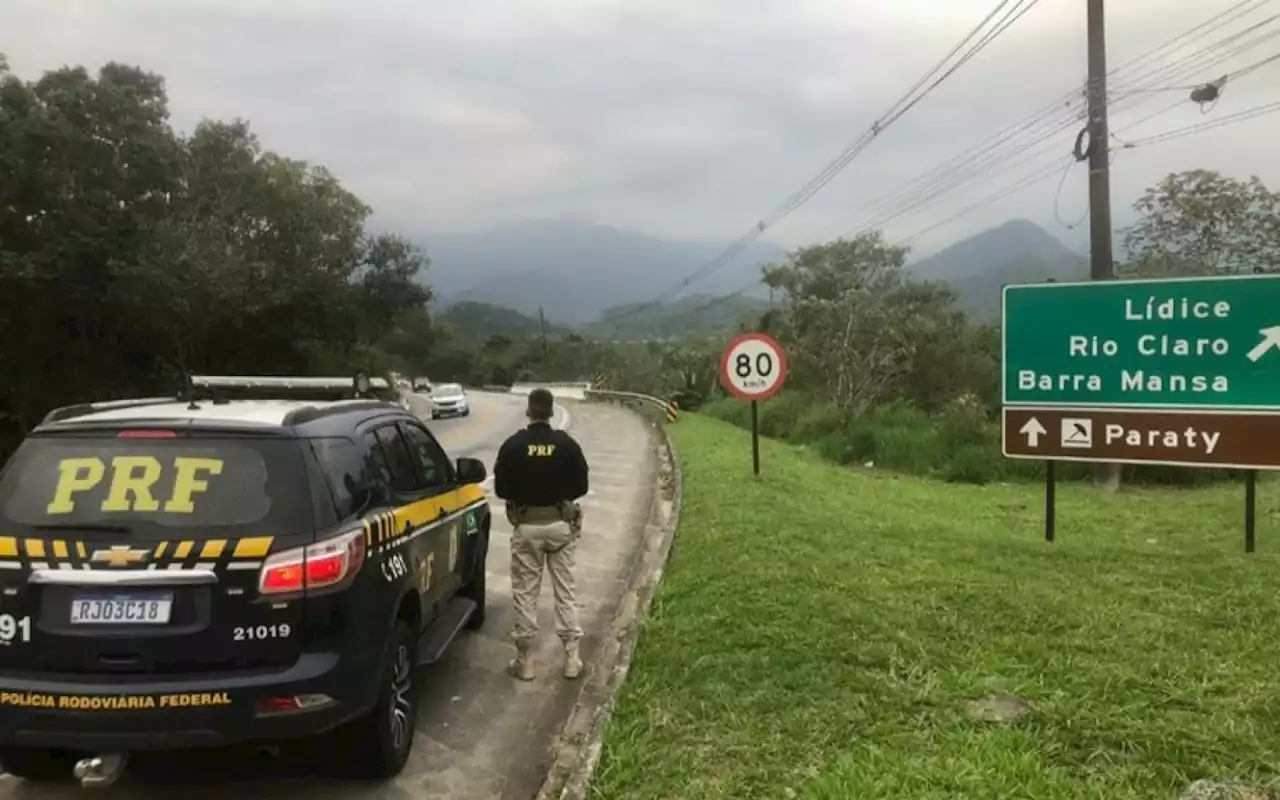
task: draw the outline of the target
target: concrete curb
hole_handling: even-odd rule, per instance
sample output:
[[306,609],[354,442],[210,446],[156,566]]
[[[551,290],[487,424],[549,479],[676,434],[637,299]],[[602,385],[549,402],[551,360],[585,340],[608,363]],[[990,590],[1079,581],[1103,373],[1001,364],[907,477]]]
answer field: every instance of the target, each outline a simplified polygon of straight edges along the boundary
[[679,522],[682,501],[683,475],[676,451],[662,426],[655,423],[653,428],[659,453],[658,480],[641,544],[632,565],[620,603],[609,630],[586,674],[586,680],[553,749],[547,775],[534,800],[585,800],[601,754],[603,738],[620,689],[626,679],[643,623],[663,573]]

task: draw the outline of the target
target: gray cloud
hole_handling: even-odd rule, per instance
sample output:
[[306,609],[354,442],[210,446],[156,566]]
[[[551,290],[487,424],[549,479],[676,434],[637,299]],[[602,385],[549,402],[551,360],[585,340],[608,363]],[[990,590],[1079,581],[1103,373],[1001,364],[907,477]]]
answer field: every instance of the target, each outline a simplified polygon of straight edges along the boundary
[[[175,124],[186,130],[202,117],[248,117],[268,148],[327,165],[371,205],[380,223],[415,232],[453,231],[531,216],[573,216],[664,235],[732,239],[772,209],[858,134],[992,6],[990,0],[855,2],[844,0],[643,0],[470,0],[466,3],[204,0],[164,3],[118,0],[74,4],[6,0],[6,25],[23,33],[4,44],[13,70],[28,77],[69,62],[94,68],[109,59],[135,63],[167,76]],[[765,236],[787,245],[858,229],[869,202],[1078,86],[1084,75],[1083,4],[1044,3],[891,128],[814,200]],[[1157,147],[1121,152],[1114,166],[1114,198],[1121,207],[1165,172],[1199,165],[1280,182],[1280,167],[1263,143],[1276,126],[1265,119]],[[1110,39],[1113,66],[1166,40],[1228,6],[1228,0],[1134,0],[1112,4]],[[1084,206],[1084,169],[1075,169],[1058,192],[1056,178],[966,215],[915,243],[924,250],[1014,215],[1029,217],[1073,238],[1054,218],[1075,222]],[[889,223],[890,236],[905,237],[959,211],[1069,149],[1074,130],[1046,141],[1041,158],[937,198]],[[1227,114],[1265,101],[1280,64],[1230,88],[1215,113]],[[1140,136],[1209,119],[1188,103],[1132,132]],[[1117,111],[1113,130],[1178,98],[1177,93],[1151,93],[1132,111]],[[1275,44],[1240,55],[1230,66],[1251,63],[1275,51]]]

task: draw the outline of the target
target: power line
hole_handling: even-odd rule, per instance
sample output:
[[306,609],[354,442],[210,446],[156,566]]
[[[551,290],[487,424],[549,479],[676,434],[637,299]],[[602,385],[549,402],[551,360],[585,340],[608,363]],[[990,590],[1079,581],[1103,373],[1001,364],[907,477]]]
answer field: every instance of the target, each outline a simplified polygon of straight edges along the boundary
[[1280,100],[1240,111],[1207,121],[1136,139],[1122,144],[1123,149],[1131,149],[1171,141],[1190,135],[1280,112]]
[[[1233,124],[1280,112],[1280,100],[1212,120],[1171,130],[1125,143],[1124,148],[1130,149],[1162,143]],[[915,232],[901,241],[905,243],[979,208],[987,206],[1012,194],[1053,177],[1064,164],[1070,166],[1070,160],[1061,159],[1056,163],[1047,165],[1011,184],[1007,185],[941,221]]]
[[[876,211],[916,193],[931,194],[941,183],[954,178],[958,171],[970,172],[1000,158],[997,148],[1028,137],[1038,143],[1075,123],[1076,117],[1061,128],[1050,124],[1047,131],[1044,125],[1055,117],[1061,118],[1062,109],[1083,111],[1082,90],[1073,91],[1051,102],[1028,117],[989,137],[914,179],[871,202],[862,214],[871,219]],[[1229,8],[1203,21],[1177,36],[1132,58],[1110,71],[1108,78],[1117,79],[1126,72],[1138,67],[1193,37],[1201,38],[1246,15],[1260,9],[1273,0],[1241,0]],[[824,234],[838,223],[838,218],[815,232],[814,237]],[[984,161],[974,164],[973,158],[983,156]],[[862,224],[859,228],[875,227]]]
[[[1083,109],[1079,91],[1068,93],[1020,121],[993,135],[871,202],[862,212],[858,232],[882,226],[886,222],[929,203],[940,194],[959,188],[994,164],[1040,145],[1079,123]],[[1156,65],[1154,71],[1149,63],[1153,58],[1185,46],[1189,41],[1205,37],[1246,15],[1257,11],[1273,0],[1243,0],[1205,20],[1170,40],[1127,61],[1109,73],[1109,77],[1118,77],[1136,69],[1141,78],[1160,77],[1166,79],[1203,68],[1202,60],[1243,34],[1238,33],[1170,64]],[[840,220],[836,219],[814,233],[815,238],[829,231]],[[1222,54],[1217,60],[1228,57],[1233,54]],[[1258,27],[1254,26],[1241,33],[1246,33]]]
[[[931,224],[900,240],[899,244],[903,244],[943,226],[980,208],[985,207],[1054,177],[1060,169],[1076,164],[1074,157],[1062,157],[1053,163],[1045,165],[968,205],[944,219]],[[1160,144],[1226,126],[1259,118],[1280,112],[1280,101],[1274,101],[1212,120],[1166,131],[1123,144],[1126,149]],[[732,293],[719,296],[687,313],[693,314],[707,310],[744,294],[763,282],[758,279]]]
[[[892,212],[883,214],[846,235],[853,235],[877,228],[923,206],[931,204],[940,196],[1007,171],[1026,159],[1008,160],[1022,153],[1037,150],[1043,152],[1046,145],[1052,146],[1054,138],[1076,125],[1074,121],[1060,119],[1056,122],[1051,119],[1031,131],[1030,141],[1020,146],[1002,150],[991,150],[979,155],[966,158],[960,157],[960,164],[954,164],[923,185],[913,182],[915,188],[895,204]],[[1166,65],[1161,69],[1169,76],[1186,77],[1193,71],[1207,68],[1230,58],[1261,43],[1265,37],[1216,55],[1210,51],[1238,38],[1234,34],[1182,60],[1191,62]],[[1140,105],[1145,101],[1140,99],[1135,102],[1130,99],[1117,104],[1116,111]],[[1247,72],[1265,63],[1260,62],[1237,72]],[[1149,116],[1154,117],[1177,106],[1171,106]],[[999,161],[1001,165],[982,175]],[[1206,54],[1213,59],[1206,63],[1204,59]],[[1280,34],[1278,30],[1269,36]]]
[[1001,0],[991,12],[961,40],[953,50],[895,102],[869,129],[843,150],[803,186],[787,198],[770,214],[759,221],[715,259],[700,267],[670,290],[662,293],[654,300],[634,307],[610,318],[602,319],[600,323],[616,322],[672,299],[694,282],[710,275],[733,259],[764,231],[781,221],[813,197],[874,141],[880,134],[941,85],[961,67],[984,49],[1040,0],[1018,0],[983,38],[973,44],[957,63],[944,71],[921,91],[920,87],[940,71],[945,62],[977,36],[1012,0]]

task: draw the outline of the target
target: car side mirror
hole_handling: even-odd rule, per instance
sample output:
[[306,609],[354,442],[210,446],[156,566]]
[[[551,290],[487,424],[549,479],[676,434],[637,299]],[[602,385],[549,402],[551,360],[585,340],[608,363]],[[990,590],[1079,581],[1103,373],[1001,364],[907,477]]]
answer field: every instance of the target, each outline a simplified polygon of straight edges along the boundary
[[484,463],[478,459],[466,457],[459,457],[456,462],[456,472],[459,482],[463,484],[477,484],[485,481],[487,474]]

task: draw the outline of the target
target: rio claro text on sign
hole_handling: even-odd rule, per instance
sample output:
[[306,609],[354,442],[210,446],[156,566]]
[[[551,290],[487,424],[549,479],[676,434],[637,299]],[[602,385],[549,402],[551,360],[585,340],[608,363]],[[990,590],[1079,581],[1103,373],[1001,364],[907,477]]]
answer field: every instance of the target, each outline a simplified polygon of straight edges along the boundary
[[[1184,337],[1146,332],[1140,324],[1153,322],[1227,320],[1232,312],[1231,302],[1223,300],[1190,300],[1184,297],[1161,298],[1151,294],[1144,300],[1125,298],[1123,310],[1123,321],[1137,324],[1130,338],[1121,339],[1069,334],[1066,345],[1068,354],[1074,358],[1088,359],[1118,357],[1186,357],[1202,364],[1205,358],[1226,357],[1232,354],[1231,342],[1225,337]],[[1159,394],[1165,391],[1226,393],[1230,391],[1229,376],[1210,372],[1155,373],[1142,368],[1119,370],[1119,389],[1124,392]],[[1018,388],[1024,390],[1083,390],[1099,392],[1104,390],[1104,376],[1086,370],[1065,374],[1044,374],[1028,369],[1019,369],[1017,376]]]
[[0,691],[0,707],[11,707],[81,711],[127,711],[161,709],[178,709],[228,706],[232,703],[229,693],[217,692],[145,695],[73,695],[31,692]]

